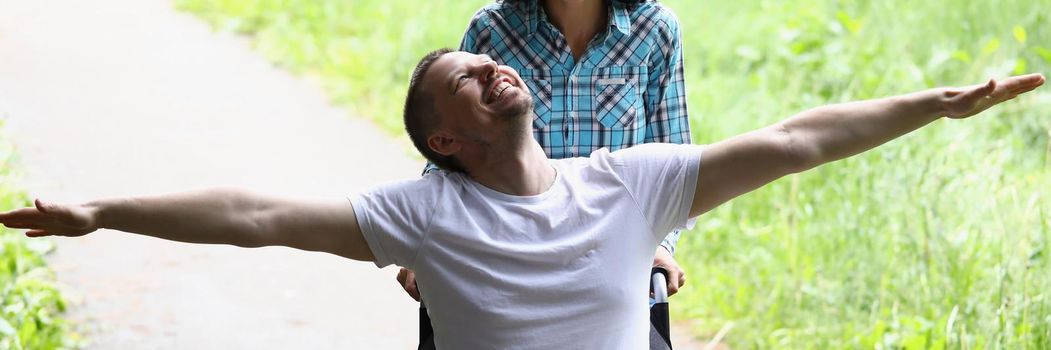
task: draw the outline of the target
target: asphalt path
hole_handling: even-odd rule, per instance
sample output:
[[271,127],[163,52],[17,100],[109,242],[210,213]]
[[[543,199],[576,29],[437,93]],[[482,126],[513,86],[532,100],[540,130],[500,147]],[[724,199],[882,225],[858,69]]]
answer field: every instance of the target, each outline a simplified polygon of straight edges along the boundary
[[[417,177],[422,165],[400,141],[361,118],[350,118],[346,111],[332,106],[319,86],[275,67],[251,48],[249,39],[213,32],[205,23],[161,0],[110,0],[104,1],[0,0],[0,114],[20,156],[24,187],[32,196],[58,201],[77,201],[101,197],[166,193],[190,189],[233,186],[276,195],[334,200],[386,181]],[[183,244],[105,230],[81,239],[56,239],[57,251],[48,258],[73,302],[70,318],[84,325],[93,349],[409,349],[416,345],[416,306],[393,282],[394,271],[325,254],[282,248],[241,249],[236,247]]]

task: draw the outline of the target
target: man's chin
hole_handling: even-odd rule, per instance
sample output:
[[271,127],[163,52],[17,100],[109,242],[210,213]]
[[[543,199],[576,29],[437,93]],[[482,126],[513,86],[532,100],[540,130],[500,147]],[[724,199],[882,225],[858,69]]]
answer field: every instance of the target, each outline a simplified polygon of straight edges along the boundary
[[531,98],[523,98],[508,107],[499,114],[507,120],[515,121],[524,119],[531,122],[533,102]]

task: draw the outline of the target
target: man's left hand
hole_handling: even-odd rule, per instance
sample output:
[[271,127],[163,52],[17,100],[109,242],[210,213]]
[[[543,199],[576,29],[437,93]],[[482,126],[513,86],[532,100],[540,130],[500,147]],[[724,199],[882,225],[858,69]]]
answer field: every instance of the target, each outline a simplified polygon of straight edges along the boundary
[[668,295],[670,296],[676,294],[680,287],[685,286],[685,273],[668,250],[662,246],[658,246],[654,257],[653,266],[656,267],[662,267],[668,271]]
[[947,117],[955,119],[961,119],[976,115],[991,107],[1014,98],[1021,94],[1031,91],[1044,84],[1046,79],[1042,74],[1030,74],[1026,75],[1015,76],[1000,80],[990,80],[984,84],[960,88],[949,88],[944,90],[942,103]]

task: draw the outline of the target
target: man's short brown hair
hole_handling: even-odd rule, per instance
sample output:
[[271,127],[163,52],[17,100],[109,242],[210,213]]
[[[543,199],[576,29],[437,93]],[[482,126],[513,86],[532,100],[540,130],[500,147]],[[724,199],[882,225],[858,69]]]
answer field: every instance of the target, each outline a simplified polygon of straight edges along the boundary
[[438,167],[447,171],[464,173],[466,171],[454,157],[442,155],[431,149],[427,144],[427,140],[431,133],[438,124],[441,117],[434,106],[434,95],[422,88],[422,80],[434,62],[443,55],[454,51],[448,48],[442,48],[426,54],[416,66],[411,76],[403,116],[406,131],[414,145],[423,156]]

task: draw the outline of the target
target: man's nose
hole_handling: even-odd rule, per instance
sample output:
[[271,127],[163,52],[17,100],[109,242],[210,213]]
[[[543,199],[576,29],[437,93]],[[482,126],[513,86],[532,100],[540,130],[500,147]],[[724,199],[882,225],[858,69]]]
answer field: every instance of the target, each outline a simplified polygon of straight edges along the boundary
[[487,84],[493,79],[497,76],[498,66],[496,62],[492,60],[483,63],[479,65],[478,70],[479,68],[480,83]]

